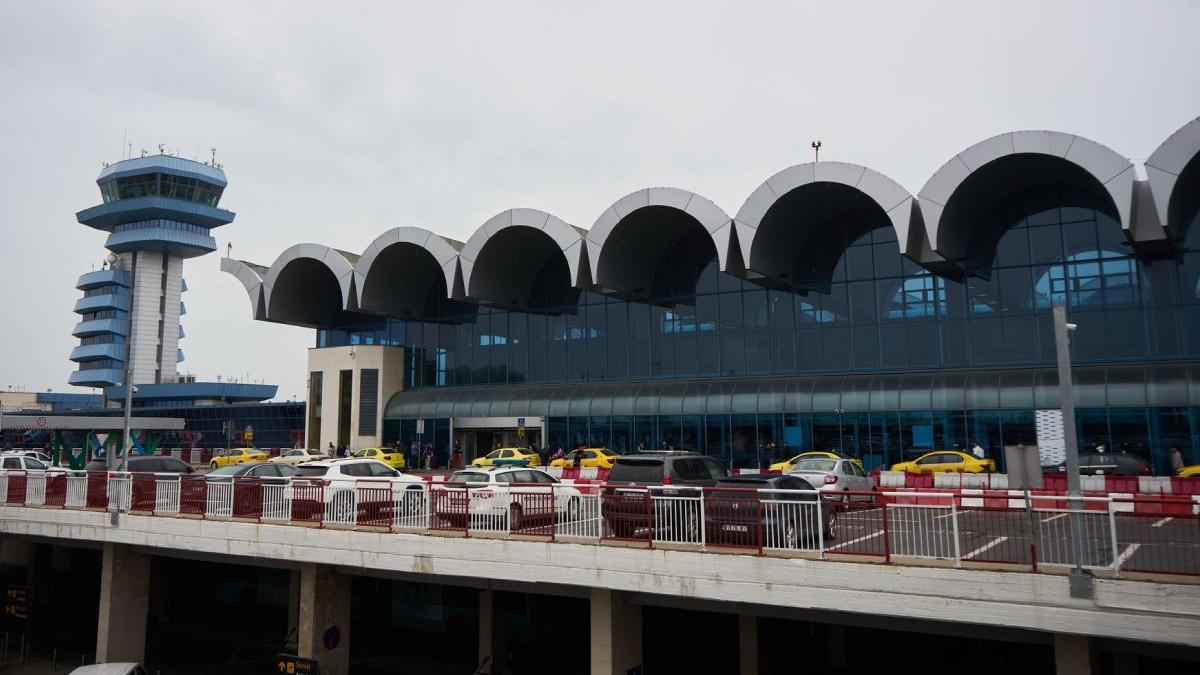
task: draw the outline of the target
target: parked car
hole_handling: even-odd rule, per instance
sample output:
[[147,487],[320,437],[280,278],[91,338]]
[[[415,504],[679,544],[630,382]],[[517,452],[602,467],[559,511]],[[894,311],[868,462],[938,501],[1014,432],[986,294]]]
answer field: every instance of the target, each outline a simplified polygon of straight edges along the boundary
[[301,448],[289,450],[282,453],[278,456],[270,459],[269,462],[291,466],[295,466],[305,462],[325,459],[329,459],[329,456],[319,451]]
[[[873,492],[876,488],[875,481],[853,460],[810,457],[799,460],[789,473],[803,479],[825,494],[830,495],[849,492]],[[838,498],[842,501],[857,500],[870,501],[874,499],[873,495],[859,495],[851,496],[843,495]]]
[[71,671],[70,675],[146,675],[146,672],[141,665],[134,663],[106,663],[83,666]]
[[[370,509],[390,513],[399,493],[404,493],[403,502],[408,509],[424,503],[425,486],[422,478],[404,474],[375,459],[361,458],[344,458],[313,461],[299,465],[284,492],[293,505],[293,510],[302,509],[314,516],[318,511],[318,499],[322,502],[326,520],[349,522],[349,515],[357,505],[374,504]],[[359,479],[363,479],[361,486],[368,489],[359,490]]]
[[690,452],[648,452],[618,457],[614,462],[601,497],[601,515],[616,537],[634,537],[640,529],[648,527],[652,530],[667,527],[681,527],[686,530],[698,532],[701,525],[701,517],[697,510],[690,509],[690,502],[680,502],[671,509],[649,510],[647,500],[657,496],[666,497],[699,495],[699,488],[710,487],[728,475],[727,468],[714,458]]
[[204,476],[208,481],[230,481],[236,478],[259,478],[270,481],[271,479],[280,482],[296,473],[296,468],[288,465],[269,462],[254,462],[227,466],[211,471]]
[[903,471],[914,474],[942,472],[975,473],[996,472],[996,464],[994,459],[982,459],[966,452],[942,450],[926,453],[911,461],[897,463],[892,465],[891,471]]
[[780,471],[785,473],[793,471],[796,464],[801,461],[807,458],[839,459],[851,461],[861,468],[863,467],[861,459],[852,458],[837,452],[829,451],[807,451],[798,454],[790,458],[783,461],[774,463],[769,465],[769,470]]
[[475,467],[498,466],[540,466],[540,460],[537,454],[532,452],[529,448],[519,448],[513,447],[496,449],[484,456],[476,459],[471,463]]
[[[1128,476],[1151,475],[1152,470],[1148,462],[1138,455],[1119,453],[1080,453],[1079,458],[1081,475],[1105,475]],[[1056,467],[1058,473],[1066,473],[1067,467],[1065,461]]]
[[[135,473],[167,473],[190,474],[195,471],[193,467],[177,458],[166,456],[132,456],[128,458],[127,471]],[[88,463],[85,468],[88,472],[103,472],[108,470],[104,459],[98,459]],[[119,466],[119,458],[116,465]]]
[[551,461],[550,466],[555,467],[578,467],[580,458],[582,458],[582,467],[611,468],[618,455],[605,448],[581,448],[568,453],[564,457]]
[[1200,464],[1195,464],[1193,465],[1185,466],[1177,472],[1177,476],[1186,478],[1193,477],[1200,477]]
[[[469,496],[466,513],[454,499],[438,499],[435,491],[435,516],[455,527],[465,527],[468,519],[472,526],[479,527],[494,523],[514,531],[533,524],[547,524],[556,518],[558,522],[579,520],[583,501],[580,491],[559,481],[543,470],[524,467],[492,467],[460,470],[451,475],[443,489],[457,490],[466,489]],[[548,497],[553,493],[553,503]]]
[[220,450],[216,453],[210,463],[210,469],[216,469],[225,466],[250,462],[266,461],[270,458],[267,452],[254,448],[230,448]]
[[369,448],[363,448],[352,453],[352,457],[376,459],[386,464],[392,468],[399,470],[406,468],[406,459],[404,453],[398,449],[374,447]]
[[[705,511],[706,540],[717,545],[755,545],[792,549],[799,548],[805,541],[815,543],[817,533],[823,528],[825,540],[834,539],[837,513],[830,500],[815,491],[814,486],[800,476],[789,474],[754,474],[722,478],[706,496]],[[817,507],[821,510],[818,518]]]
[[6,454],[0,457],[0,469],[9,470],[44,471],[61,470],[54,467],[48,462],[31,455],[25,454]]
[[48,465],[53,465],[54,463],[51,457],[41,451],[33,450],[13,450],[3,452],[0,456],[22,456],[34,458]]

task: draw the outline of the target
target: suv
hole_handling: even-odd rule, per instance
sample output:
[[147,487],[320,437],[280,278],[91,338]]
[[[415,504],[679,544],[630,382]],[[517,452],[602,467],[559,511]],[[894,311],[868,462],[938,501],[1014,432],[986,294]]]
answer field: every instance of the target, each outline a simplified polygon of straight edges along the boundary
[[706,502],[705,524],[708,542],[720,545],[763,545],[773,548],[796,549],[809,542],[815,544],[819,530],[826,540],[835,538],[836,511],[830,499],[824,498],[816,488],[802,477],[789,474],[756,474],[725,478],[719,481]]
[[696,497],[702,488],[713,486],[729,474],[723,464],[714,458],[692,452],[665,451],[661,452],[646,452],[616,458],[601,496],[601,513],[606,524],[618,538],[632,537],[641,528],[648,528],[653,531],[678,525],[691,533],[698,532],[702,524],[698,508],[689,508],[692,502],[681,500],[664,508],[652,509],[648,502],[655,497]]
[[0,469],[7,470],[44,471],[56,469],[48,462],[30,455],[22,454],[12,454],[6,453],[0,459]]
[[[1122,453],[1081,453],[1079,457],[1080,475],[1104,475],[1127,476],[1152,475],[1151,468],[1147,461],[1138,455]],[[1065,461],[1057,466],[1057,473],[1065,473],[1067,469]]]
[[[127,470],[132,473],[163,473],[190,474],[194,472],[194,467],[176,458],[168,456],[130,456],[128,460]],[[89,472],[104,472],[108,470],[104,459],[90,461],[84,469]],[[120,465],[119,459],[116,466]]]

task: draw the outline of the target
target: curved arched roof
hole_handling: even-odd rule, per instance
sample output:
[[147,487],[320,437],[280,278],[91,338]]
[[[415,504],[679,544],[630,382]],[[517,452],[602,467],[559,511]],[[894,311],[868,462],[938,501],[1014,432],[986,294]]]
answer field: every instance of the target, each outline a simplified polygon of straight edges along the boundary
[[[544,251],[523,250],[523,245],[547,238],[566,261],[571,284],[576,287],[585,287],[591,284],[585,261],[584,232],[555,216],[536,209],[518,208],[505,211],[489,219],[472,234],[458,255],[464,290],[470,299],[507,305],[527,300],[516,296],[528,291],[528,287],[518,288],[533,280],[524,277],[537,272],[525,258],[543,256]],[[522,240],[521,230],[532,230],[541,234],[529,233],[535,238]],[[492,261],[499,266],[507,266],[508,270],[492,266],[484,256],[498,256]]]
[[1134,168],[1130,161],[1109,148],[1086,138],[1060,132],[1031,130],[1003,133],[968,147],[947,162],[927,181],[918,194],[918,198],[930,245],[940,254],[946,254],[940,249],[948,226],[966,227],[971,224],[945,223],[946,208],[958,189],[973,175],[982,168],[997,160],[1025,155],[1041,156],[1062,160],[1087,173],[1109,196],[1121,226],[1128,231],[1131,227],[1132,196],[1135,177]]
[[[376,303],[374,299],[368,297],[367,282],[377,261],[382,257],[386,258],[385,252],[396,247],[422,251],[427,254],[441,271],[444,278],[447,298],[453,293],[458,268],[459,252],[464,244],[443,237],[423,228],[411,227],[398,227],[387,231],[372,242],[354,265],[354,275],[358,306],[365,310],[381,309],[389,303]],[[402,265],[406,269],[396,270],[401,273],[406,272],[410,265]]]
[[227,257],[221,258],[220,269],[236,277],[245,289],[251,301],[252,319],[261,320],[265,318],[264,305],[262,298],[262,291],[263,283],[261,275],[262,269],[247,263]]
[[[612,269],[617,266],[613,257],[643,255],[645,250],[614,251],[611,242],[612,235],[627,218],[644,209],[652,208],[669,209],[688,216],[702,227],[713,241],[721,270],[728,270],[730,244],[736,241],[731,218],[711,200],[692,192],[673,187],[656,187],[638,190],[618,200],[603,212],[586,235],[592,280],[600,287],[618,291],[625,291]],[[740,269],[742,260],[738,260],[735,269]]]
[[263,279],[263,294],[266,316],[271,320],[273,295],[280,276],[287,267],[295,261],[310,260],[329,270],[337,282],[341,305],[339,309],[352,310],[357,308],[357,299],[354,290],[354,264],[355,256],[323,245],[310,243],[301,243],[290,247],[278,256],[268,269]]
[[[1186,223],[1179,222],[1184,216],[1185,202],[1199,198],[1200,189],[1195,186],[1200,179],[1200,116],[1183,126],[1164,141],[1150,156],[1145,163],[1148,180],[1160,223],[1177,235],[1181,232]],[[1191,178],[1180,183],[1180,178],[1187,169]]]
[[[860,193],[880,208],[891,224],[903,252],[908,241],[913,209],[913,197],[907,190],[885,175],[860,165],[840,162],[813,162],[793,166],[778,172],[760,185],[743,204],[734,219],[745,270],[771,277],[774,270],[762,269],[771,244],[759,232],[769,212],[797,190],[818,190],[822,184],[844,186]],[[814,228],[821,226],[821,222],[799,224]],[[828,216],[828,208],[822,208],[823,216]]]

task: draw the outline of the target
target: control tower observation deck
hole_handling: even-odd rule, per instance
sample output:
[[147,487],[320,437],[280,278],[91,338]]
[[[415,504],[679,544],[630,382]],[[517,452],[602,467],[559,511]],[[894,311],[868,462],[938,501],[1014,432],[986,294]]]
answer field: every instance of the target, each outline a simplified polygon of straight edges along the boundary
[[104,246],[111,252],[104,269],[81,275],[76,287],[84,293],[73,309],[81,317],[72,334],[81,340],[69,357],[80,366],[69,378],[70,384],[89,387],[111,387],[123,382],[128,340],[132,337],[132,384],[176,384],[178,363],[185,357],[177,344],[184,335],[179,318],[186,312],[180,296],[187,289],[182,274],[183,260],[213,252],[217,246],[210,230],[233,221],[236,214],[218,206],[227,181],[221,166],[160,154],[120,161],[104,167],[97,179],[103,203],[76,213],[78,223],[110,233]]

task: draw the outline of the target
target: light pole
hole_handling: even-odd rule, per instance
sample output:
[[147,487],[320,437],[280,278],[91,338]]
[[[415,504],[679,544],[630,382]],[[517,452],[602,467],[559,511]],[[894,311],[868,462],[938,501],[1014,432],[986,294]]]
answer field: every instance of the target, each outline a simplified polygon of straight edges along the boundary
[[1069,348],[1069,333],[1077,327],[1067,321],[1065,304],[1054,304],[1053,317],[1061,404],[1062,408],[1065,452],[1068,486],[1068,502],[1074,558],[1074,565],[1069,576],[1070,596],[1080,598],[1090,598],[1093,594],[1092,576],[1082,565],[1084,554],[1082,511],[1084,505],[1082,499],[1071,367]]
[[836,416],[837,414],[838,422],[838,446],[837,451],[843,453],[844,453],[843,442],[843,427],[842,420],[845,410],[841,408],[838,408],[833,411]]

